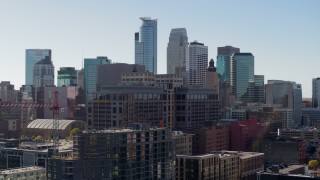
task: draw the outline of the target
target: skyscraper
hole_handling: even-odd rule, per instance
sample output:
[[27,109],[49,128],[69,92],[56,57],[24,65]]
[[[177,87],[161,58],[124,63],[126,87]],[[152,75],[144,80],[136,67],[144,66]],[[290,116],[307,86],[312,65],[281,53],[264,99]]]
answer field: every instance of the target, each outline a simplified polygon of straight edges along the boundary
[[231,71],[230,78],[230,83],[232,87],[232,92],[236,97],[239,100],[243,100],[245,101],[249,99],[249,82],[254,82],[254,56],[250,53],[235,53],[231,56],[230,71]]
[[187,33],[185,28],[175,28],[177,29],[172,29],[170,34],[169,41],[167,48],[167,73],[169,74],[173,74],[177,73],[176,68],[185,70],[187,54],[188,44],[188,40]]
[[26,49],[25,64],[25,84],[28,85],[32,85],[33,83],[33,66],[39,61],[46,58],[48,55],[51,60],[51,50],[49,49]]
[[140,32],[135,33],[135,64],[144,65],[145,65],[146,72],[147,71],[152,72],[157,75],[157,19],[152,19],[149,17],[141,17],[140,19],[142,20],[142,24],[140,28]]
[[225,82],[230,82],[230,65],[231,57],[233,53],[240,53],[240,48],[238,48],[230,46],[227,46],[223,47],[218,47],[217,62],[217,71],[219,75],[220,79],[220,81]]
[[0,101],[5,102],[15,102],[16,100],[16,93],[14,89],[14,85],[11,84],[10,81],[1,81],[0,84]]
[[76,86],[77,84],[77,69],[76,71],[74,67],[61,67],[59,71],[58,72],[58,76],[57,85],[58,87],[65,86]]
[[106,57],[98,56],[100,57],[94,58],[85,58],[84,61],[84,82],[86,98],[86,104],[88,100],[91,100],[91,97],[92,93],[96,92],[97,84],[98,65],[101,64],[111,64],[111,60]]
[[312,107],[317,108],[319,107],[320,103],[320,78],[313,78],[312,81]]
[[301,124],[302,112],[302,89],[300,84],[296,84],[295,82],[284,81],[280,80],[269,80],[267,85],[266,83],[266,103],[269,104],[275,104],[282,105],[282,108],[286,108],[290,110],[292,110],[292,119],[291,124],[288,125],[289,128],[296,127],[297,127]]
[[33,85],[34,87],[53,86],[54,84],[54,67],[51,60],[51,56],[45,56],[45,58],[37,62],[33,67]]
[[186,71],[187,69],[186,76],[187,74],[188,84],[191,86],[200,87],[204,87],[205,83],[206,74],[208,62],[208,47],[203,44],[196,41],[190,43],[189,48],[189,56],[187,60]]

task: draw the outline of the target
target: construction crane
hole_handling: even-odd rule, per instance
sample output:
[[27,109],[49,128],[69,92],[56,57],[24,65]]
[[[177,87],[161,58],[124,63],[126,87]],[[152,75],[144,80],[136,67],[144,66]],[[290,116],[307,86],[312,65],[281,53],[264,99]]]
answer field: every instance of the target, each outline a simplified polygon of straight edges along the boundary
[[60,108],[58,100],[58,91],[55,91],[54,94],[54,101],[52,109],[53,117],[53,149],[53,156],[57,155],[59,146],[59,132],[58,134],[59,126],[59,112]]
[[[14,108],[21,108],[21,116],[24,116],[23,115],[23,109],[26,108],[48,108],[52,110],[53,126],[53,132],[52,136],[53,142],[52,154],[53,156],[57,155],[59,146],[59,116],[60,108],[58,98],[59,94],[58,91],[55,91],[54,94],[54,101],[53,103],[49,102],[49,104],[45,104],[29,103],[0,103],[0,109],[3,108],[9,109]],[[21,123],[20,125],[22,130],[24,127],[23,117],[21,117]]]

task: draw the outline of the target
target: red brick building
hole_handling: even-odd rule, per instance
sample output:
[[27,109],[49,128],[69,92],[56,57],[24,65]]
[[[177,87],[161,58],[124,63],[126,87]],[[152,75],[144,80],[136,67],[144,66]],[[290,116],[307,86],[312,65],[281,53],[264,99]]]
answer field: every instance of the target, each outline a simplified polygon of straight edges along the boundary
[[205,128],[188,130],[183,130],[183,132],[192,134],[196,135],[193,138],[193,154],[196,155],[202,154],[209,153],[213,151],[229,150],[229,126],[225,124],[218,124],[218,125],[206,127]]
[[243,120],[231,122],[230,125],[229,135],[230,139],[230,150],[235,151],[250,151],[252,148],[253,143],[257,140],[262,130],[262,126],[258,123],[256,118],[252,118],[248,120]]

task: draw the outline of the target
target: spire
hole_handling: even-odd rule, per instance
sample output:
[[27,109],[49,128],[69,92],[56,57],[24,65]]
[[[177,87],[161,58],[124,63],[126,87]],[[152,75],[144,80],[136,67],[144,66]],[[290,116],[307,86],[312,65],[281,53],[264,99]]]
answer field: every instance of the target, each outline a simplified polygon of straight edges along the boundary
[[216,68],[214,64],[214,60],[212,58],[209,63],[208,71],[211,72],[216,72]]

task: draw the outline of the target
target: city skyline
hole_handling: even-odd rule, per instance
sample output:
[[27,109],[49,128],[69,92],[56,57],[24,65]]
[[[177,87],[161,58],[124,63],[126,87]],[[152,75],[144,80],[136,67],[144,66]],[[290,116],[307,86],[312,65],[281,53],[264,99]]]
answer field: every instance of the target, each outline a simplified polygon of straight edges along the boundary
[[[93,58],[99,56],[107,56],[115,62],[134,63],[134,47],[133,36],[140,24],[140,17],[148,16],[158,19],[158,73],[166,73],[166,49],[171,29],[176,28],[187,28],[189,42],[197,40],[208,46],[209,59],[214,58],[216,63],[217,47],[229,45],[240,48],[242,52],[252,52],[255,57],[255,73],[265,75],[265,81],[275,79],[294,81],[302,85],[303,97],[311,97],[312,89],[312,79],[320,76],[317,70],[317,53],[320,49],[320,27],[317,18],[320,14],[320,3],[316,1],[309,3],[304,3],[300,1],[285,1],[281,2],[273,1],[260,3],[252,1],[238,2],[211,2],[203,3],[191,2],[184,4],[184,11],[178,13],[175,7],[181,3],[175,2],[168,6],[169,1],[162,3],[156,2],[149,5],[145,1],[137,3],[128,1],[124,3],[117,2],[73,3],[76,1],[64,2],[21,2],[15,1],[11,2],[0,2],[0,17],[4,18],[2,22],[4,28],[0,29],[1,48],[0,55],[3,64],[0,69],[0,81],[10,81],[17,89],[25,82],[25,49],[52,49],[52,60],[56,71],[61,67],[71,67],[82,68],[83,58]],[[192,13],[198,9],[197,13]]]

